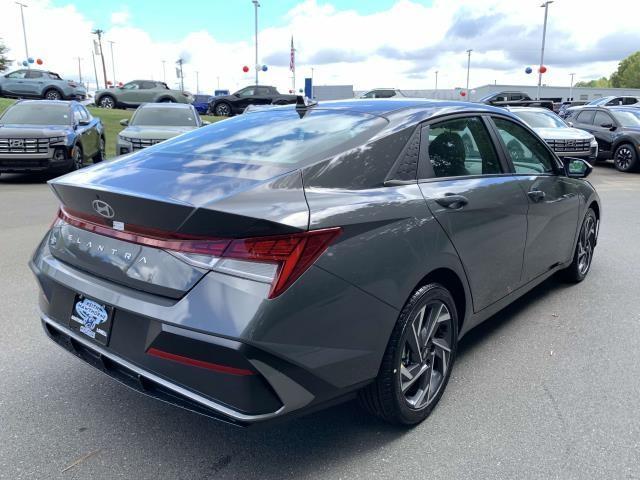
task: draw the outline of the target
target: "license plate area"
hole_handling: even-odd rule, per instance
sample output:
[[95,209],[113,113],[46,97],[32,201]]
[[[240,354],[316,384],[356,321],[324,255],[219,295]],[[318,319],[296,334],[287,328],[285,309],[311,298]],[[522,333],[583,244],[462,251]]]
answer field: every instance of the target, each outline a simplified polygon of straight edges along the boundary
[[91,299],[80,294],[77,294],[74,299],[70,322],[70,328],[84,336],[88,337],[100,344],[105,346],[108,344],[111,330],[114,308],[101,302]]

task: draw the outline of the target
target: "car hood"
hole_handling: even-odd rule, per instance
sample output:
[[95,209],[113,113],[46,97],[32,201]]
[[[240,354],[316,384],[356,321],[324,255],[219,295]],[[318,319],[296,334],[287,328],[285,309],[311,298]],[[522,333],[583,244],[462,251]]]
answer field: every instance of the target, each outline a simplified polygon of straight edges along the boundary
[[156,126],[131,126],[120,132],[121,136],[132,138],[160,140],[165,140],[196,129],[198,127],[172,126],[166,126],[162,127]]
[[563,140],[588,140],[593,137],[589,132],[575,128],[534,128],[534,131],[541,137],[546,140],[556,139]]
[[50,126],[14,124],[0,124],[0,137],[6,137],[29,138],[33,137],[40,138],[59,136],[67,136],[71,131],[71,127],[67,128],[58,125]]

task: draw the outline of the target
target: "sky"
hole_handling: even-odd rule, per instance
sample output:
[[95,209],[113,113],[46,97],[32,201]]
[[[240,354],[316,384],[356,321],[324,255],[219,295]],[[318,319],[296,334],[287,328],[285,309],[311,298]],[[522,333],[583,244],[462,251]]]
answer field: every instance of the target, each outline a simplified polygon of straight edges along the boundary
[[[296,52],[296,88],[303,86],[305,77],[313,75],[315,85],[352,84],[357,91],[386,86],[403,89],[434,89],[437,70],[439,88],[465,87],[467,71],[467,49],[471,49],[470,87],[493,83],[536,85],[544,14],[540,0],[261,0],[258,15],[259,64],[269,68],[259,76],[260,83],[274,85],[284,92],[293,87],[289,68],[290,42],[293,35]],[[143,79],[166,80],[171,87],[179,85],[174,66],[176,59],[184,57],[185,90],[212,93],[218,86],[233,91],[254,82],[254,7],[250,0],[183,0],[179,2],[105,0],[21,0],[29,6],[24,9],[30,57],[43,59],[43,66],[69,79],[78,79],[78,56],[84,81],[96,82],[92,59],[96,59],[99,81],[103,83],[100,58],[92,56],[92,29],[99,28],[106,32],[103,43],[108,80],[114,81],[109,40],[114,42],[115,82]],[[640,48],[640,0],[557,0],[550,5],[543,84],[568,86],[572,72],[577,82],[610,75],[622,59]],[[9,57],[21,62],[26,57],[18,4],[11,0],[0,0],[0,37],[10,49]],[[527,66],[533,67],[534,74],[524,73]],[[250,68],[249,74],[241,71],[245,65]]]

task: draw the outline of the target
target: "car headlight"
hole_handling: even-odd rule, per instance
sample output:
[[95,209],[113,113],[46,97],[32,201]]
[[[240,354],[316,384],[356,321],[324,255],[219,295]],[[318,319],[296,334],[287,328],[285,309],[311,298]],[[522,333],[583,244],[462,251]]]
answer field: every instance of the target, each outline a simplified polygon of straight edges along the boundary
[[57,136],[55,137],[51,137],[49,138],[49,142],[52,144],[63,142],[67,139],[66,138],[65,136]]
[[596,140],[595,137],[591,137],[590,146],[593,147],[597,147],[598,145]]

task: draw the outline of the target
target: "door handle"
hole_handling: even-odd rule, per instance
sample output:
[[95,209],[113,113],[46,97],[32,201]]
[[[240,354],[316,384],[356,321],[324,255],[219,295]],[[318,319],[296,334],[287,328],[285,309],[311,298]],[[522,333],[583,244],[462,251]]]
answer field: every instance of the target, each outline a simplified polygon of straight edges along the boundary
[[538,190],[532,190],[528,192],[528,196],[530,197],[532,201],[537,202],[539,202],[543,200],[546,196],[545,192]]
[[468,204],[468,199],[462,195],[452,194],[444,194],[446,196],[435,199],[435,202],[443,207],[453,209],[458,209]]

